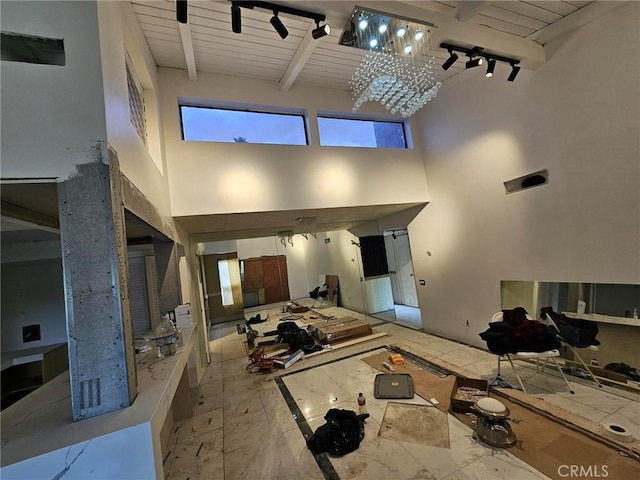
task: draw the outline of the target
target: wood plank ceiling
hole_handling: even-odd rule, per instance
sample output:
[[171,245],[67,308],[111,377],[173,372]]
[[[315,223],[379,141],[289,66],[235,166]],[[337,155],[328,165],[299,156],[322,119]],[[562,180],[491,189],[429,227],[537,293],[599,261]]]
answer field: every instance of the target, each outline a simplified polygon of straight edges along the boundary
[[[190,80],[197,80],[199,73],[245,76],[280,83],[280,89],[285,91],[295,85],[308,85],[348,90],[351,78],[365,54],[364,50],[339,45],[340,36],[356,5],[353,1],[274,1],[279,4],[323,14],[331,26],[331,34],[318,40],[311,39],[311,30],[316,26],[312,20],[280,13],[280,18],[290,33],[282,40],[269,22],[273,12],[262,9],[241,8],[241,34],[233,33],[231,23],[231,2],[226,0],[188,0],[188,24],[177,23],[175,0],[132,0],[130,11],[136,18],[158,66],[187,70]],[[533,70],[546,62],[544,44],[590,22],[621,6],[624,2],[596,2],[581,0],[464,1],[454,0],[414,1],[373,1],[363,0],[356,3],[360,8],[389,14],[398,18],[434,25],[427,48],[422,51],[423,58],[433,56],[437,65],[442,65],[450,53],[438,47],[442,41],[466,47],[481,46],[487,52],[521,60],[521,67]],[[189,233],[217,232],[216,239],[239,238],[274,235],[277,230],[286,227],[297,231],[296,218],[308,216],[317,218],[317,232],[347,228],[352,225],[381,217],[381,205],[374,208],[331,209],[309,212],[284,212],[182,217],[176,218]],[[461,58],[448,71],[438,68],[438,80],[444,82],[453,77],[465,75],[464,62]],[[413,208],[414,205],[388,205],[386,215]],[[506,77],[507,65],[503,65],[504,70],[495,77]]]
[[[267,10],[242,8],[242,34],[232,33],[230,1],[188,1],[188,24],[180,25],[176,20],[176,9],[174,0],[133,1],[131,5],[158,66],[189,70],[190,78],[195,81],[198,72],[253,77],[281,83],[282,90],[288,89],[293,83],[344,89],[349,89],[349,82],[365,51],[337,44],[355,3],[347,1],[304,1],[279,3],[325,14],[332,28],[330,35],[317,41],[309,41],[310,32],[316,26],[311,20],[279,14],[290,34],[283,41],[268,22],[273,13]],[[543,44],[596,18],[619,6],[620,2],[596,2],[581,0],[472,1],[439,0],[435,1],[362,1],[357,5],[437,25],[424,55],[433,56],[438,64],[442,64],[449,54],[438,46],[444,40],[469,47],[480,45],[493,53],[520,59],[524,68],[534,69],[545,62]],[[447,71],[439,69],[439,80],[443,81],[464,71],[464,62],[459,61]]]

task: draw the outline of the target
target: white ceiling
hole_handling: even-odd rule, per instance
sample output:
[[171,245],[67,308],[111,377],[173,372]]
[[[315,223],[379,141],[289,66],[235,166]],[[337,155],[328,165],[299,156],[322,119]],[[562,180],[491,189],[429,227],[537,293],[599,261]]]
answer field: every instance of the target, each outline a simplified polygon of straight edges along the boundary
[[[188,0],[188,24],[179,24],[176,19],[175,0],[135,1],[131,4],[157,65],[188,70],[191,79],[195,80],[200,72],[247,76],[280,82],[282,90],[287,90],[293,83],[345,89],[365,51],[338,45],[342,31],[356,4],[350,1],[316,1],[274,2],[326,15],[332,28],[330,35],[319,40],[311,40],[310,34],[315,25],[312,20],[279,14],[290,34],[283,41],[268,22],[273,12],[257,8],[253,9],[242,8],[242,33],[234,34],[231,28],[231,2],[222,0]],[[429,1],[362,1],[357,6],[412,20],[435,25],[426,55],[433,56],[438,64],[442,64],[449,54],[438,46],[444,41],[467,47],[481,46],[488,52],[521,60],[523,68],[536,69],[546,60],[542,45],[599,17],[620,6],[623,2],[573,0],[477,1],[438,0]],[[459,61],[447,71],[438,68],[439,80],[443,81],[464,71],[463,62]]]
[[[193,81],[202,72],[253,77],[279,82],[283,91],[297,84],[348,89],[350,79],[364,54],[362,50],[338,45],[339,38],[356,4],[350,1],[294,1],[277,3],[326,15],[332,30],[330,35],[319,40],[311,39],[311,30],[316,26],[311,20],[279,14],[290,35],[283,41],[269,23],[272,11],[242,8],[242,33],[234,34],[231,28],[231,3],[226,0],[188,0],[188,25],[177,23],[174,0],[135,1],[123,4],[137,19],[157,65],[186,70]],[[543,45],[604,15],[628,2],[572,0],[480,1],[437,0],[433,1],[358,1],[359,7],[422,23],[435,24],[425,55],[433,56],[440,65],[449,54],[438,47],[443,41],[466,47],[481,46],[488,52],[521,60],[523,68],[535,69],[546,61]],[[216,232],[223,238],[246,238],[250,235],[260,236],[271,235],[284,228],[295,228],[298,217],[317,216],[318,231],[325,231],[378,219],[382,210],[387,215],[410,209],[415,205],[389,205],[346,209],[326,209],[309,213],[295,211],[223,216],[196,216],[177,219],[189,233],[205,234]],[[34,224],[55,227],[47,233],[56,235],[57,219],[57,200],[54,185],[3,185],[2,193],[3,215],[7,213],[13,218],[24,218]],[[3,243],[23,241],[29,226],[22,223],[11,225],[4,216],[1,227]],[[464,75],[463,62],[459,60],[448,72],[438,68],[439,80],[444,81],[453,76]],[[148,235],[150,228],[128,220],[127,227],[136,238]]]

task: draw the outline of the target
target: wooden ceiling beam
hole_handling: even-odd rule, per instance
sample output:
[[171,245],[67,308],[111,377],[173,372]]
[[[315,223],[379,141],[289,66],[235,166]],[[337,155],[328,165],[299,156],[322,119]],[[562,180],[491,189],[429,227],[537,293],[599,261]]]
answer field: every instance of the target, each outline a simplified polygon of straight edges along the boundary
[[189,23],[178,23],[186,63],[189,77],[190,80],[195,81],[197,80],[197,74],[195,58],[192,39],[191,28]]
[[494,2],[488,1],[484,1],[464,0],[457,5],[452,12],[452,14],[458,21],[463,22],[467,22],[472,18],[477,15],[483,10],[492,4]]
[[298,47],[287,68],[280,81],[280,87],[281,91],[288,91],[303,68],[320,41],[313,39],[312,35],[313,25],[310,25]]

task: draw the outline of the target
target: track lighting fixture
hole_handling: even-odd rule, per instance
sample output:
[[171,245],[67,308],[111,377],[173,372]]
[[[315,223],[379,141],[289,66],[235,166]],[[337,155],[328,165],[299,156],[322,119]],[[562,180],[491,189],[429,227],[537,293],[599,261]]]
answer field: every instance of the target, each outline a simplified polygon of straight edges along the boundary
[[443,63],[442,68],[447,71],[455,62],[459,58],[455,52],[460,52],[470,58],[465,65],[467,69],[482,65],[484,58],[488,61],[486,76],[489,77],[493,76],[496,64],[498,61],[511,64],[512,70],[507,80],[513,83],[521,68],[519,65],[520,60],[515,59],[502,56],[491,53],[485,52],[483,47],[475,46],[471,48],[458,46],[444,42],[440,44],[440,48],[446,49],[451,56]]
[[512,70],[510,74],[507,79],[507,81],[512,82],[514,81],[518,74],[521,68],[521,67],[518,66],[514,64],[511,64],[512,68]]
[[[269,21],[283,40],[290,34],[278,15],[281,13],[289,15],[311,19],[316,23],[316,27],[311,31],[313,39],[319,39],[330,34],[330,26],[327,24],[320,26],[320,23],[326,20],[325,15],[264,1],[242,1],[232,0],[231,15],[232,31],[235,33],[241,33],[241,8],[246,8],[251,9],[258,8],[268,10],[274,14]],[[175,0],[179,3],[182,0]],[[187,0],[184,0],[185,5]]]
[[487,70],[485,75],[488,77],[494,76],[493,75],[496,63],[496,60],[492,58],[491,57],[488,61]]
[[278,11],[274,11],[274,14],[270,20],[270,22],[276,31],[280,36],[283,40],[287,37],[289,33],[287,29],[277,15],[278,15]]
[[445,71],[449,69],[458,59],[459,58],[457,54],[453,51],[449,51],[450,55],[450,56],[445,62],[442,66],[442,67]]
[[184,24],[188,23],[187,0],[176,0],[176,18],[178,22]]
[[473,68],[482,65],[484,59],[480,58],[475,58],[469,57],[469,60],[468,60],[465,65],[467,70],[468,69]]
[[321,23],[318,20],[316,23],[316,27],[312,32],[312,37],[317,40],[325,36],[330,34],[331,30],[330,25],[326,24],[322,26],[318,25]]
[[231,7],[232,25],[232,31],[237,34],[241,33],[241,10],[239,6],[237,5],[232,5]]

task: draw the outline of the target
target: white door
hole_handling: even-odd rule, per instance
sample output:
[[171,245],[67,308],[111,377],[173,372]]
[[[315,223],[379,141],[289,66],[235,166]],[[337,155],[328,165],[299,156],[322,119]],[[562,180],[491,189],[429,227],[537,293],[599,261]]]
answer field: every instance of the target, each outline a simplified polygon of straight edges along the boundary
[[402,304],[418,308],[418,299],[414,276],[408,235],[398,235],[394,242],[394,247],[397,273],[402,299]]

